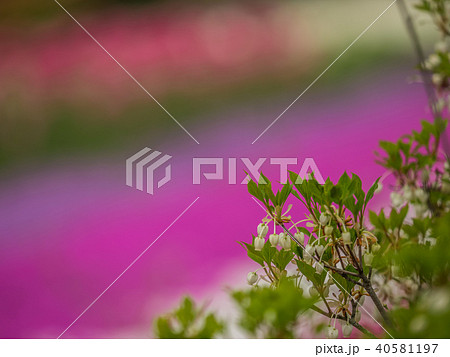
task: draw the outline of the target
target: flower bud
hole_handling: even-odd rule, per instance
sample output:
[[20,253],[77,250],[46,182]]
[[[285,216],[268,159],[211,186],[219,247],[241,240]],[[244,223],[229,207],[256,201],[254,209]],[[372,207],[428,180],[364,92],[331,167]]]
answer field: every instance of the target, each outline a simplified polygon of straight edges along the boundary
[[377,243],[373,245],[372,248],[372,252],[376,254],[377,253],[378,253],[381,248],[381,246]]
[[365,296],[364,295],[360,297],[359,302],[358,300],[359,305],[363,305],[365,301]]
[[305,254],[306,252],[305,256],[310,257],[312,257],[315,251],[315,248],[312,246],[308,244],[307,246],[306,244],[305,250]]
[[427,194],[424,190],[419,188],[419,189],[416,190],[415,195],[418,200],[422,203],[426,203],[428,199],[428,195]]
[[334,339],[338,338],[338,331],[335,327],[329,326],[328,325],[327,332],[327,337],[330,339]]
[[357,310],[355,314],[355,323],[356,321],[358,324],[361,319],[361,311],[359,310]]
[[436,54],[434,53],[430,55],[427,60],[427,65],[431,66],[430,67],[429,69],[431,69],[439,65],[441,61],[440,57]]
[[263,249],[265,242],[264,238],[258,237],[257,236],[254,240],[254,247],[256,251],[261,251]]
[[331,235],[333,231],[333,227],[331,226],[326,226],[324,230],[325,235],[329,236]]
[[319,256],[320,257],[321,257],[325,249],[325,247],[320,245],[317,245],[315,248],[315,250]]
[[410,186],[405,186],[403,190],[403,196],[406,201],[411,201],[414,197],[414,193]]
[[321,274],[322,273],[324,269],[322,264],[317,262],[315,265],[316,272],[319,274]]
[[435,313],[442,314],[449,311],[450,299],[447,292],[443,287],[438,289],[432,290],[429,294],[424,296],[425,301],[425,305],[429,311]]
[[383,184],[380,182],[378,182],[377,187],[374,192],[376,194],[377,194],[381,192],[383,188]]
[[254,272],[249,272],[247,276],[247,281],[249,285],[253,285],[257,282],[258,278],[258,275]]
[[414,207],[416,216],[422,216],[426,213],[427,209],[427,206],[422,204],[415,204]]
[[349,232],[343,232],[342,235],[342,237],[344,244],[351,244],[351,233]]
[[373,257],[374,257],[372,253],[366,253],[364,256],[364,263],[366,266],[370,266],[372,265]]
[[282,248],[287,251],[291,249],[291,242],[290,238],[283,233],[280,233],[279,238],[279,243]]
[[298,232],[294,234],[294,237],[302,244],[304,244],[305,238],[305,234],[302,232]]
[[410,330],[414,333],[419,333],[424,331],[427,327],[428,323],[425,315],[417,315],[419,316],[415,316],[411,321],[409,326]]
[[319,221],[322,226],[328,225],[327,224],[329,221],[330,217],[326,214],[325,213],[321,213],[320,218],[319,216]]
[[417,284],[411,279],[407,279],[404,284],[408,292],[413,293],[413,294],[417,292],[418,288],[418,284]]
[[329,287],[328,285],[324,288],[323,292],[323,296],[326,297],[329,295]]
[[392,204],[394,207],[398,207],[402,205],[404,201],[403,200],[402,196],[397,192],[391,192],[390,196]]
[[257,228],[257,232],[259,237],[265,238],[268,232],[268,228],[267,224],[260,223]]
[[438,73],[434,73],[432,76],[432,81],[435,86],[441,86],[443,82],[443,77],[442,75]]
[[347,323],[342,326],[342,331],[343,337],[347,338],[348,337],[350,336],[353,329],[353,327],[352,325]]
[[277,246],[279,242],[279,236],[276,234],[270,234],[269,239],[270,242],[272,247],[277,247]]
[[311,286],[308,291],[310,296],[313,297],[317,297],[319,294],[317,290],[314,286]]

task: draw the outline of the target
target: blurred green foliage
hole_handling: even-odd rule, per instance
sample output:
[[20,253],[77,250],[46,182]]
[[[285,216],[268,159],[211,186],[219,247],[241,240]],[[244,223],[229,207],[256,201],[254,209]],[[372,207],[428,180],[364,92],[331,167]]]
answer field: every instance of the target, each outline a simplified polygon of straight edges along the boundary
[[204,308],[197,308],[195,304],[191,298],[185,297],[179,307],[174,311],[168,315],[159,317],[156,321],[155,326],[155,333],[158,338],[184,339],[189,338],[204,339],[208,339],[216,337],[224,331],[224,325],[211,313],[205,313]]
[[[303,314],[315,303],[317,299],[306,298],[301,290],[296,286],[292,280],[283,279],[275,290],[269,287],[263,287],[242,291],[236,291],[232,293],[233,300],[237,303],[240,314],[239,325],[253,337],[276,338],[294,338],[296,328],[301,321]],[[303,317],[307,318],[307,314]]]

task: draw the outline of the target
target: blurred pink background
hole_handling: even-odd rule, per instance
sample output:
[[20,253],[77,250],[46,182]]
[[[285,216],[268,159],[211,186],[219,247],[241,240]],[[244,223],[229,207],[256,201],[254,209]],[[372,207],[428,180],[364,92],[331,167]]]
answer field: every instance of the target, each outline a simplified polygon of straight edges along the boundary
[[[202,181],[201,185],[192,185],[192,157],[248,157],[254,162],[261,157],[298,157],[297,171],[306,157],[313,157],[324,177],[338,178],[344,171],[357,173],[368,186],[384,171],[373,162],[379,139],[392,140],[418,126],[420,117],[427,117],[426,99],[420,85],[406,82],[415,62],[401,51],[395,55],[387,54],[370,35],[362,50],[349,53],[252,146],[251,143],[339,53],[318,40],[314,21],[286,5],[248,3],[204,6],[197,3],[180,6],[169,2],[138,8],[114,7],[105,11],[75,11],[77,19],[199,140],[198,146],[64,13],[36,25],[33,32],[9,25],[0,30],[1,129],[0,138],[0,338],[56,338],[198,196],[198,201],[64,334],[63,338],[151,338],[152,319],[175,306],[183,294],[190,294],[227,314],[225,286],[244,287],[247,272],[256,268],[236,241],[249,241],[264,214],[248,194],[245,185],[230,185],[225,181]],[[146,146],[172,156],[172,180],[151,196],[125,185],[125,159]],[[280,168],[265,163],[263,173],[277,180]],[[388,196],[388,189],[374,199],[372,209],[376,209]],[[238,164],[238,184],[244,177],[244,165]],[[366,18],[374,18],[379,13],[370,10]],[[347,37],[342,39],[341,51],[348,45]],[[363,29],[356,27],[353,38]]]

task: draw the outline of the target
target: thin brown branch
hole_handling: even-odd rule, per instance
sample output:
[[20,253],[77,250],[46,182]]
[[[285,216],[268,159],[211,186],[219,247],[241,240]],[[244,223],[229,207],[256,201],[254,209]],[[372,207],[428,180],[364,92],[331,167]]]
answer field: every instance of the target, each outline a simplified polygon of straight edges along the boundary
[[[359,330],[361,332],[371,338],[376,338],[376,336],[368,330],[362,326],[353,319],[351,318],[348,322],[353,326]],[[321,314],[326,317],[330,318],[332,317],[332,313],[328,313],[317,307],[318,306],[313,305],[311,308],[312,310]],[[347,318],[341,315],[337,315],[336,318],[337,319],[346,321],[348,319]]]

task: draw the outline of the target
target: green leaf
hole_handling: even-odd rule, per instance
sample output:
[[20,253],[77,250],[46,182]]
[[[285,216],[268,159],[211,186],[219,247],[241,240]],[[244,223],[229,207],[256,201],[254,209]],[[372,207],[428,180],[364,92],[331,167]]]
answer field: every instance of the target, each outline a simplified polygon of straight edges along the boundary
[[314,268],[310,265],[302,261],[296,260],[297,265],[299,270],[305,277],[316,285],[317,285],[316,277],[315,275],[316,273]]
[[273,261],[276,267],[282,271],[286,268],[286,266],[290,263],[294,256],[294,252],[293,251],[289,251],[281,250],[273,257]]
[[277,205],[277,201],[275,196],[272,190],[272,186],[271,183],[267,177],[265,177],[261,172],[258,187],[264,194],[268,201],[269,200],[275,205]]
[[270,265],[278,251],[277,250],[274,246],[273,248],[268,240],[261,251],[261,253],[262,257],[267,264]]
[[333,186],[330,191],[330,196],[331,200],[339,205],[341,205],[342,197],[343,193],[341,188],[338,186]]
[[394,209],[391,211],[389,219],[390,221],[390,228],[392,229],[396,228],[400,229],[403,224],[403,223],[408,211],[408,205],[405,205],[405,206],[398,211],[398,212]]
[[338,184],[343,190],[347,188],[350,185],[351,181],[350,177],[348,176],[347,172],[344,172],[344,174],[342,174],[338,182]]
[[369,211],[369,217],[370,221],[373,225],[375,227],[381,230],[382,229],[383,229],[382,225],[378,216],[374,211]]
[[331,246],[328,246],[324,252],[322,256],[322,261],[325,261],[326,262],[330,260],[331,258],[332,260],[332,250]]
[[368,191],[366,196],[365,203],[364,205],[367,206],[368,202],[372,199],[376,190],[378,186],[378,183],[380,179],[380,178],[381,177],[377,178],[373,185],[372,185]]
[[280,191],[279,204],[283,205],[285,203],[291,192],[293,187],[294,186],[288,183],[285,183],[283,186],[282,190]]
[[257,185],[253,180],[250,180],[247,185],[248,191],[250,194],[259,200],[263,202],[264,202],[264,197],[263,193]]
[[175,313],[175,315],[185,330],[191,323],[192,323],[195,317],[194,305],[192,300],[188,297],[185,297],[181,305]]
[[332,276],[335,282],[336,282],[336,286],[345,294],[343,295],[351,294],[351,290],[352,290],[355,284],[349,281],[340,275],[336,273],[332,273]]
[[264,260],[262,256],[261,252],[255,250],[253,246],[254,245],[248,244],[249,243],[239,241],[238,243],[245,249],[246,249],[248,257],[257,263],[262,266],[264,266]]

